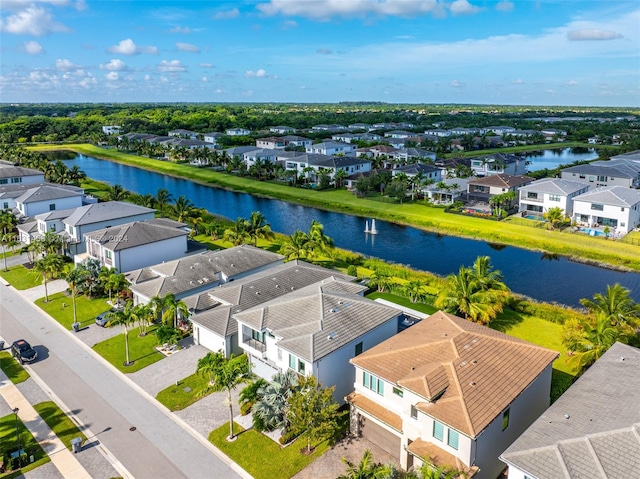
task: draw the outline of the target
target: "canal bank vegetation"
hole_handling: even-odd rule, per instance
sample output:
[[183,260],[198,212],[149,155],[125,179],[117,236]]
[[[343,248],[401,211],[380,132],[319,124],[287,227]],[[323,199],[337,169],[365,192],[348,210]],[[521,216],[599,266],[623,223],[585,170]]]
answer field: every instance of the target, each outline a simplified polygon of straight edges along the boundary
[[42,151],[56,149],[74,151],[78,153],[118,162],[168,175],[191,180],[199,183],[282,200],[327,210],[384,220],[441,234],[464,237],[533,250],[561,255],[574,260],[626,270],[640,271],[640,249],[631,244],[560,231],[548,231],[533,227],[523,227],[522,223],[515,224],[508,221],[498,222],[461,215],[449,214],[442,207],[434,206],[422,200],[407,201],[400,204],[389,198],[359,198],[345,189],[333,189],[317,191],[250,179],[188,165],[151,159],[86,144],[57,146],[43,145],[33,148]]

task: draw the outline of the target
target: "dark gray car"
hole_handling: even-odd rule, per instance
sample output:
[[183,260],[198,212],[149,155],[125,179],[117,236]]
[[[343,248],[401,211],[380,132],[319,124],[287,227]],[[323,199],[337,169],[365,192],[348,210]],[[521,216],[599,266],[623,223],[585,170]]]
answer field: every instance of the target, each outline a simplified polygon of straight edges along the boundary
[[27,341],[23,339],[18,340],[13,342],[11,349],[12,354],[22,365],[26,362],[30,363],[37,359],[37,353],[30,345]]

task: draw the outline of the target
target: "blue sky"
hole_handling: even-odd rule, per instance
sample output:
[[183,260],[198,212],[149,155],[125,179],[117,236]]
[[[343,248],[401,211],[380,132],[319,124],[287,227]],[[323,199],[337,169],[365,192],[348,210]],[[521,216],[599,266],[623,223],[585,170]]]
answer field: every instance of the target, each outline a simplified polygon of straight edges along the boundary
[[312,0],[180,1],[2,0],[0,19],[0,102],[295,102],[382,101],[392,103],[451,103],[640,107],[640,3],[636,0]]

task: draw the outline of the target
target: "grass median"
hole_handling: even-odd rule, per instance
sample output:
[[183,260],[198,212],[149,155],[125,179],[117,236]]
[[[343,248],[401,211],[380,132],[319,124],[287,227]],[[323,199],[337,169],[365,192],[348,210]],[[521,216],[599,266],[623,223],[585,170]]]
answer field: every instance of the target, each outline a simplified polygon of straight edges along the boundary
[[33,406],[39,415],[68,449],[71,450],[71,441],[73,438],[80,437],[84,443],[87,439],[86,437],[69,417],[52,401],[46,401]]
[[[19,416],[16,424],[16,414],[10,414],[0,418],[0,445],[2,445],[2,451],[7,451],[12,452],[17,451],[18,434],[19,435],[21,448],[27,456],[27,460],[30,460],[30,456],[33,456],[34,461],[18,470],[0,473],[0,478],[5,479],[12,479],[20,477],[25,473],[35,469],[40,466],[50,461],[49,457],[44,451],[30,432],[21,421]],[[30,477],[39,477],[36,473]]]
[[42,275],[34,273],[29,269],[22,265],[14,265],[16,266],[9,267],[8,270],[0,269],[0,275],[12,286],[18,290],[26,290],[43,284]]
[[11,353],[7,351],[0,351],[0,368],[7,376],[13,384],[18,384],[27,380],[30,376],[28,372],[22,367],[16,359],[12,357]]

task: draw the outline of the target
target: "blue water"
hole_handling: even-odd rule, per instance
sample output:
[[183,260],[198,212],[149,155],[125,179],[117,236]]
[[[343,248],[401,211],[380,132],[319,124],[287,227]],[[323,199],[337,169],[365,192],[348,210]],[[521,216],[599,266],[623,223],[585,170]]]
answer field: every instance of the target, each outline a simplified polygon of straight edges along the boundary
[[376,220],[377,235],[365,234],[365,223],[369,218],[351,216],[225,190],[170,177],[124,165],[82,156],[66,163],[77,165],[91,178],[122,186],[129,190],[142,194],[155,194],[159,188],[166,188],[176,197],[184,194],[197,206],[234,220],[238,217],[248,218],[253,211],[262,211],[274,231],[290,235],[297,229],[307,232],[313,219],[324,225],[326,234],[334,238],[335,246],[442,275],[456,273],[461,265],[471,265],[478,255],[489,255],[495,267],[502,272],[506,283],[512,290],[542,301],[578,305],[581,298],[591,298],[594,293],[605,291],[607,285],[618,282],[631,290],[634,298],[640,301],[640,274],[619,272],[573,262],[561,257],[479,241],[429,233],[413,228]]
[[528,166],[528,171],[536,171],[546,169],[554,169],[563,164],[569,164],[576,161],[583,161],[594,160],[599,157],[595,149],[575,148],[565,148],[563,149],[542,150],[528,154],[523,158],[531,163]]

